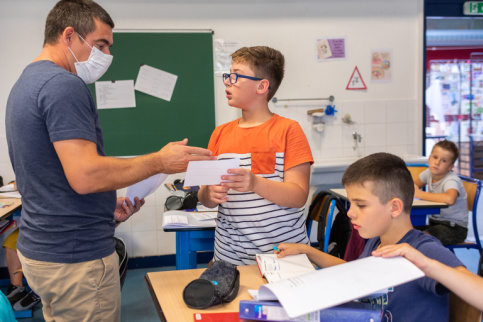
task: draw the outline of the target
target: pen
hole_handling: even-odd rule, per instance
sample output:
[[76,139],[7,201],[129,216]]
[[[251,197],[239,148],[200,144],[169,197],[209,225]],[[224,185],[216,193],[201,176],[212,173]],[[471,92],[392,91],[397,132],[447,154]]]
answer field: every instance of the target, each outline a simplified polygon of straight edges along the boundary
[[280,253],[281,251],[278,247],[274,246],[273,249],[278,252]]

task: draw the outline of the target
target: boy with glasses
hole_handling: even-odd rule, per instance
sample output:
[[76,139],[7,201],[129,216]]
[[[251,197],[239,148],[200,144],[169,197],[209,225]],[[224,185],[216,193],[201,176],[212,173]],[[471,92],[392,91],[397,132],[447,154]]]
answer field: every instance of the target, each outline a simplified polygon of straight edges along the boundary
[[268,103],[278,89],[284,74],[284,57],[279,51],[263,46],[256,47],[244,47],[232,54],[232,66],[229,74],[223,76],[229,106],[241,109],[243,117],[216,128],[211,137],[208,148],[219,159],[240,158],[240,168],[228,170],[229,175],[222,176],[220,185],[202,186],[198,195],[201,202],[208,207],[218,207],[214,260],[224,260],[236,265],[255,264],[255,253],[272,253],[273,247],[282,242],[309,243],[305,226],[304,207],[308,197],[310,174],[310,169],[313,159],[308,142],[303,131],[298,123],[275,114],[269,110]]

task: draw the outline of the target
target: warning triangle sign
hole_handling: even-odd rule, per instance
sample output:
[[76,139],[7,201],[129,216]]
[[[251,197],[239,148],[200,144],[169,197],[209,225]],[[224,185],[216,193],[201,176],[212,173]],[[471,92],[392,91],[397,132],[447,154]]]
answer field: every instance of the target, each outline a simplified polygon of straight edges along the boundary
[[363,80],[357,67],[358,66],[356,66],[349,81],[348,86],[347,84],[346,90],[360,90],[367,89],[367,88]]

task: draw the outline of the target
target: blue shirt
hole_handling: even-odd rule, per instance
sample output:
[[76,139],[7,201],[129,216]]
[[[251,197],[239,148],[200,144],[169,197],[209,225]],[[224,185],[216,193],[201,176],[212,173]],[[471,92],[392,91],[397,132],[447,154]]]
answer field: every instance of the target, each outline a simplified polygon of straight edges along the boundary
[[[422,277],[422,278],[394,287],[392,292],[389,292],[387,310],[391,312],[393,317],[393,321],[415,322],[426,321],[448,321],[449,317],[449,290],[435,280],[428,277]],[[428,257],[436,260],[451,267],[464,266],[454,254],[442,245],[439,240],[416,229],[412,229],[396,244],[407,243]],[[380,238],[378,237],[367,241],[365,248],[360,258],[371,256],[371,252],[377,249],[380,243]]]
[[7,102],[6,113],[6,130],[9,155],[15,172],[18,190],[22,196],[22,209],[17,247],[25,257],[36,260],[64,263],[74,263],[92,260],[108,256],[114,252],[115,243],[113,238],[115,226],[113,214],[116,206],[116,191],[81,195],[76,193],[68,183],[52,142],[73,139],[84,139],[96,143],[98,154],[104,156],[103,140],[97,112],[90,90],[80,78],[50,61],[38,61],[27,66],[12,89]]

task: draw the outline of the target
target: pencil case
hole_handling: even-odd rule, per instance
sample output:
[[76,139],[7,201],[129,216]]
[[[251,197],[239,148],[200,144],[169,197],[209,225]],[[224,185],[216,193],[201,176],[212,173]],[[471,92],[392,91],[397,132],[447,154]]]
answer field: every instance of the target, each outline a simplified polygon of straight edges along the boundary
[[225,261],[220,260],[218,261],[214,261],[212,265],[204,271],[198,279],[194,280],[187,285],[183,291],[183,299],[187,306],[194,309],[205,309],[214,305],[230,302],[234,300],[238,294],[240,282],[240,274],[236,266]]

